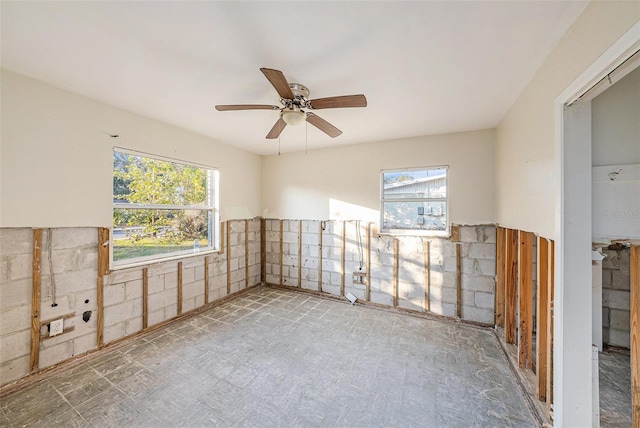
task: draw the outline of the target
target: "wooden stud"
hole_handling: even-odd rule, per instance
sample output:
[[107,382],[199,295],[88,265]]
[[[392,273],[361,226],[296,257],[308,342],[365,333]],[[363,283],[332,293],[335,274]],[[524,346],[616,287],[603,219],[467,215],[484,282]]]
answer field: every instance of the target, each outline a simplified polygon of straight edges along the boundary
[[98,276],[102,277],[109,273],[109,247],[110,233],[108,228],[104,228],[100,227],[102,228],[98,228]]
[[298,248],[297,252],[298,260],[298,282],[297,287],[301,289],[302,271],[302,220],[298,220]]
[[518,263],[519,293],[518,299],[519,301],[518,356],[518,363],[520,368],[532,368],[533,364],[532,345],[533,330],[532,321],[532,273],[533,241],[534,235],[530,232],[518,231],[519,242]]
[[398,239],[393,237],[393,305],[395,308],[398,304]]
[[248,220],[245,220],[245,244],[244,242],[245,250],[245,287],[246,289],[249,285],[249,243],[248,239],[249,231],[249,224]]
[[142,289],[142,303],[143,307],[142,316],[142,328],[145,329],[148,327],[148,268],[143,268],[142,273],[143,288]]
[[182,262],[178,262],[177,281],[177,315],[181,315],[182,313],[182,308],[183,286],[183,264]]
[[632,245],[630,252],[630,316],[630,335],[631,354],[630,358],[631,366],[631,389],[632,411],[632,427],[640,427],[640,245]]
[[505,262],[505,316],[504,320],[505,342],[511,344],[515,344],[516,328],[517,280],[517,265],[518,243],[518,235],[516,230],[510,229],[506,229],[505,240],[506,247]]
[[430,309],[430,241],[422,237],[423,255],[424,261],[423,259],[424,276],[423,280],[424,286],[424,311],[429,313]]
[[205,256],[204,261],[204,292],[205,304],[209,304],[209,266],[210,260],[209,256]]
[[226,222],[221,222],[220,225],[220,245],[219,252],[217,252],[221,255],[225,253],[226,242],[225,239],[225,232]]
[[260,235],[260,246],[261,250],[260,254],[261,272],[261,283],[266,283],[266,219],[262,218],[261,220]]
[[460,242],[455,244],[456,250],[456,316],[461,319],[462,315],[461,310],[462,302],[462,281],[461,258],[461,246]]
[[318,240],[319,244],[318,249],[318,291],[322,291],[322,241],[323,233],[322,221],[318,221]]
[[451,241],[454,242],[459,242],[460,238],[459,237],[459,226],[457,225],[452,225],[451,228]]
[[96,331],[96,340],[98,349],[104,345],[104,338],[103,334],[104,328],[104,280],[102,276],[98,276],[97,281],[96,287],[97,293],[97,305],[96,324],[97,322]]
[[494,314],[494,325],[500,327],[504,327],[505,294],[505,253],[506,247],[505,236],[506,236],[504,227],[497,227],[496,232],[496,280]]
[[553,352],[554,334],[553,330],[554,326],[554,320],[553,316],[554,312],[554,282],[555,250],[554,241],[550,240],[549,242],[548,255],[548,278],[547,282],[548,288],[547,297],[548,295],[547,316],[547,348],[546,346],[547,355],[546,359],[547,363],[547,369],[546,374],[547,378],[546,383],[546,409],[549,416],[551,419],[553,399]]
[[226,246],[227,250],[226,259],[226,268],[227,291],[227,295],[231,294],[231,280],[230,263],[231,259],[230,242],[230,221],[226,221]]
[[371,247],[370,243],[371,235],[371,223],[368,222],[366,232],[366,274],[365,297],[366,301],[370,301],[370,282],[371,274],[370,276],[371,264]]
[[341,275],[340,292],[340,296],[345,296],[345,266],[346,244],[346,221],[342,221],[341,242]]
[[279,284],[283,286],[283,221],[281,218],[280,222],[279,233]]
[[33,229],[32,256],[32,290],[31,313],[31,331],[30,354],[30,372],[38,371],[39,365],[40,332],[41,290],[41,267],[42,245],[42,229]]
[[545,402],[547,389],[546,383],[547,379],[547,351],[548,341],[547,334],[548,330],[547,325],[548,308],[549,302],[548,294],[549,288],[548,283],[548,263],[549,259],[548,248],[549,247],[547,239],[538,236],[537,241],[537,289],[536,298],[537,298],[536,311],[536,380],[538,399]]

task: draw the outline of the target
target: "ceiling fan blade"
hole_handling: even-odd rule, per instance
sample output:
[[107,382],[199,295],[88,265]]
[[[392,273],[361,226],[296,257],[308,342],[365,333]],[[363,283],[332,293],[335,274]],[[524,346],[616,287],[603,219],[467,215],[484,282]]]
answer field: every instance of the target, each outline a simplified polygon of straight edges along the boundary
[[367,107],[367,101],[365,96],[361,94],[353,95],[339,96],[315,99],[308,102],[310,106],[314,109],[339,108],[358,107]]
[[285,77],[281,71],[273,69],[265,68],[260,69],[265,76],[277,91],[281,98],[289,99],[293,99],[294,97],[293,93]]
[[306,121],[310,123],[328,135],[332,138],[334,138],[342,134],[340,130],[325,120],[316,115],[312,113],[307,113]]
[[246,110],[279,110],[281,107],[271,105],[249,104],[239,105],[215,105],[215,109],[219,111],[225,111]]
[[267,135],[265,139],[277,139],[283,130],[287,125],[287,124],[281,117],[274,125]]

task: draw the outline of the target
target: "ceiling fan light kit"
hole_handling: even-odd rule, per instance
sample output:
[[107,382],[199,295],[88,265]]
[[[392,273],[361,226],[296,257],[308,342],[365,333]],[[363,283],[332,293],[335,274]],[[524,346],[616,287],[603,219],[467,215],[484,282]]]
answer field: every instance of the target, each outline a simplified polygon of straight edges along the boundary
[[363,94],[332,97],[308,100],[310,92],[306,86],[298,83],[289,83],[281,71],[267,68],[260,69],[280,96],[280,102],[282,106],[255,104],[227,105],[215,105],[216,110],[221,111],[248,110],[280,110],[280,117],[265,138],[270,139],[277,139],[287,125],[296,126],[306,121],[332,138],[339,136],[343,132],[325,120],[310,111],[316,109],[362,107],[366,107],[367,103],[366,98]]

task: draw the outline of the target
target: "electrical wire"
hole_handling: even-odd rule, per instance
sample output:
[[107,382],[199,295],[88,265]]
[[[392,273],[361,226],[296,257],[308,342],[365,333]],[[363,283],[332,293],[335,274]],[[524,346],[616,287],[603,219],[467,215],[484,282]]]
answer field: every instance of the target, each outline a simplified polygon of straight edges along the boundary
[[360,224],[361,222],[360,220],[356,220],[357,238],[358,249],[359,265],[359,270],[362,271],[364,263],[363,248],[363,247]]

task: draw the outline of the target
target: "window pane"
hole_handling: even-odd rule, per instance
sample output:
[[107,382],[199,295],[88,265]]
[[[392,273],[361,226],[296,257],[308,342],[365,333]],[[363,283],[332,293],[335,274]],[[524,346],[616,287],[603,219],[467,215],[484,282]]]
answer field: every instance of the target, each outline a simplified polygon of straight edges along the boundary
[[446,206],[446,202],[385,202],[383,205],[384,212],[383,223],[383,230],[431,230],[442,231],[446,230],[447,222],[446,217],[447,213]]
[[210,170],[195,166],[155,159],[118,152],[114,153],[113,202],[127,202],[139,204],[207,206],[209,204]]
[[212,246],[210,228],[211,210],[160,210],[122,209],[113,209],[113,261],[164,254],[188,250],[197,251],[201,248]]
[[394,198],[446,198],[446,168],[429,168],[431,169],[389,172],[383,174],[383,199]]

